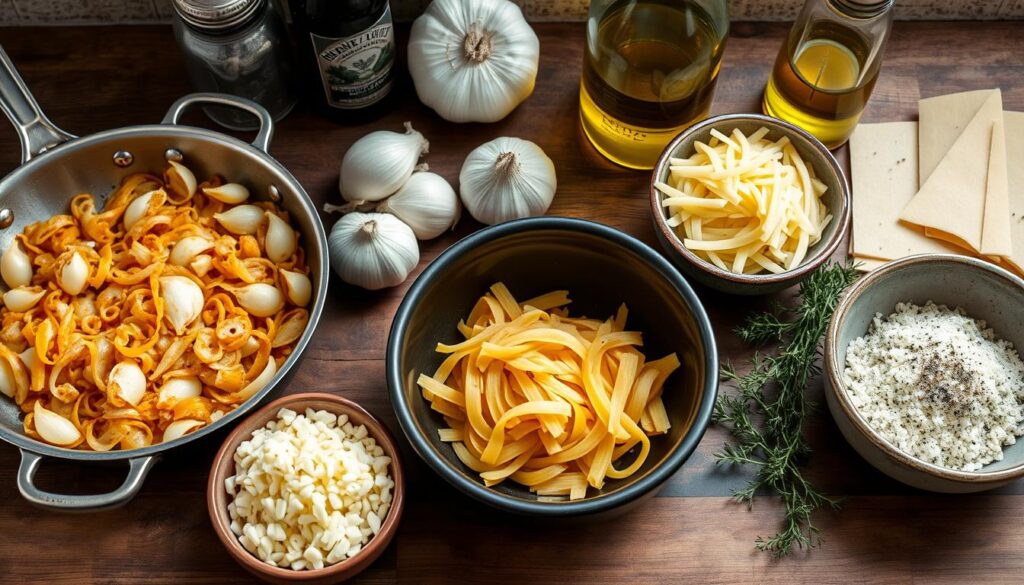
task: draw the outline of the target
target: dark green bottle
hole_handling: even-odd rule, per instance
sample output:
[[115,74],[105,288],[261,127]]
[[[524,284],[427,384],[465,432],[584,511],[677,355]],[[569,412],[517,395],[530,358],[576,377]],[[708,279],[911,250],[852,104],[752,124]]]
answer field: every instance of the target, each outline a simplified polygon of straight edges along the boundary
[[380,110],[394,83],[395,42],[391,12],[388,0],[290,0],[289,4],[291,9],[300,47],[306,47],[303,51],[311,80],[310,89],[318,95],[321,108],[334,119],[363,118]]

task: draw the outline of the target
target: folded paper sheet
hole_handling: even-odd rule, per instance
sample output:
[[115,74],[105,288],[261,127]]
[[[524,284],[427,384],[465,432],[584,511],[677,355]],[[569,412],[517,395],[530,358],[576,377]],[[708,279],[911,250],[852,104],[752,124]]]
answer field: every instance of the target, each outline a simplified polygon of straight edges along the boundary
[[1004,112],[1004,119],[1008,175],[1009,208],[1012,246],[1013,250],[1008,263],[1020,273],[1024,275],[1024,113],[1014,112]]

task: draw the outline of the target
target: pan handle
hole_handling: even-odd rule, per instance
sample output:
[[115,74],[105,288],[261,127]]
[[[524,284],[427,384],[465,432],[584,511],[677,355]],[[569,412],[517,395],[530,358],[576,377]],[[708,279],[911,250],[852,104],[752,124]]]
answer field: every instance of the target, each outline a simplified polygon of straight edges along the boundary
[[75,137],[54,125],[43,113],[4,49],[0,45],[0,107],[15,127],[20,139],[23,164],[35,156]]
[[192,93],[179,98],[170,108],[161,123],[166,124],[178,124],[183,113],[190,107],[196,104],[212,104],[237,108],[248,112],[259,118],[259,129],[252,145],[265,153],[269,152],[269,147],[274,131],[274,121],[268,111],[261,105],[248,99],[221,93]]
[[19,490],[23,497],[32,504],[45,509],[68,512],[91,512],[116,508],[128,503],[139,491],[147,474],[157,461],[158,456],[148,456],[129,459],[129,471],[123,484],[111,492],[103,494],[75,495],[58,494],[41,490],[33,483],[34,475],[44,456],[21,449],[22,458],[18,471],[17,482]]

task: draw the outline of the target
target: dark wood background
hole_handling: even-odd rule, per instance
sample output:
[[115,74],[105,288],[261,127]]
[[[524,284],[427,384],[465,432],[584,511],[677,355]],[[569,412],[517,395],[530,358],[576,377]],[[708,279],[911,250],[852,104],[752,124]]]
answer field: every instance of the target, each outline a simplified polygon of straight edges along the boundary
[[[825,540],[821,547],[778,562],[752,548],[754,538],[778,530],[778,500],[763,496],[751,511],[730,501],[730,492],[746,482],[745,470],[718,469],[713,458],[727,435],[713,426],[693,456],[656,497],[629,514],[603,524],[542,524],[521,521],[481,508],[443,484],[407,450],[410,498],[398,535],[382,558],[356,581],[366,583],[608,583],[755,582],[870,583],[1017,582],[1024,580],[1024,484],[973,497],[930,495],[900,486],[872,469],[845,443],[823,405],[806,428],[815,449],[809,473],[828,493],[846,497],[842,512],[817,515]],[[583,24],[537,24],[543,54],[535,94],[509,117],[494,125],[449,125],[419,103],[406,79],[396,110],[374,123],[348,126],[327,122],[299,108],[279,125],[271,150],[318,202],[339,201],[336,184],[340,158],[353,139],[375,128],[397,129],[408,119],[432,141],[428,164],[455,184],[464,155],[478,144],[504,134],[536,141],[557,164],[559,189],[550,214],[582,217],[610,224],[656,246],[646,204],[647,173],[626,171],[605,161],[582,139],[578,126],[577,92],[584,33]],[[31,508],[14,486],[19,451],[0,444],[0,579],[12,583],[233,583],[250,581],[217,542],[207,519],[204,490],[217,439],[172,454],[156,466],[138,497],[124,509],[92,515],[61,515]],[[51,120],[79,136],[119,126],[157,122],[174,99],[190,90],[169,26],[101,28],[0,29],[0,39]],[[1006,109],[1024,110],[1024,23],[897,23],[865,121],[913,120],[918,98],[963,90],[1002,87]],[[342,394],[363,404],[398,431],[386,393],[383,358],[388,327],[406,286],[372,294],[331,279],[328,308],[300,369],[285,392],[320,390]],[[715,113],[759,111],[761,92],[787,26],[735,23],[726,51],[714,107]],[[722,358],[743,365],[752,353],[731,332],[748,312],[767,306],[767,299],[732,298],[698,288],[713,320]],[[81,493],[109,489],[122,481],[122,468],[75,466],[49,462],[41,474],[42,485]],[[453,242],[481,226],[465,219],[454,233],[422,245],[422,268]],[[0,174],[17,166],[19,149],[14,132],[0,125]],[[813,400],[823,400],[817,379],[807,390]],[[189,121],[209,125],[200,115]]]

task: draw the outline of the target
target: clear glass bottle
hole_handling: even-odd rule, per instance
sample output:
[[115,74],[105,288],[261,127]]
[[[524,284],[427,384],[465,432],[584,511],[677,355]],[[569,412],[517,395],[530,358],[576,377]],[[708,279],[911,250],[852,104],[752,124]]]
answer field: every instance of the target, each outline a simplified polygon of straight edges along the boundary
[[886,43],[891,29],[893,0],[807,0],[778,55],[764,94],[763,109],[766,114],[798,125],[815,136],[831,149],[837,148],[846,142],[858,122],[877,80]]
[[709,114],[722,56],[729,29],[728,0],[593,0],[590,5],[580,93],[580,113],[582,127],[590,141],[604,156],[621,165],[639,169],[652,169],[665,145],[684,128]]
[[[176,39],[184,55],[186,66],[193,88],[197,91],[220,92],[250,99],[264,106],[275,120],[280,120],[292,110],[297,100],[293,80],[293,56],[283,16],[275,0],[172,0],[176,15],[173,23]],[[235,108],[208,106],[203,109],[212,120],[225,127],[237,130],[252,130],[258,128],[258,119]]]

